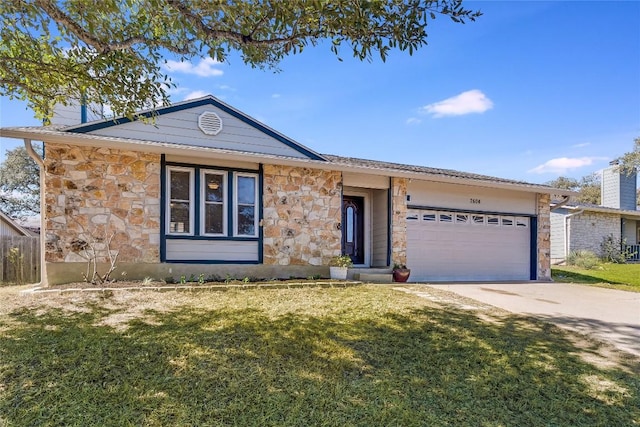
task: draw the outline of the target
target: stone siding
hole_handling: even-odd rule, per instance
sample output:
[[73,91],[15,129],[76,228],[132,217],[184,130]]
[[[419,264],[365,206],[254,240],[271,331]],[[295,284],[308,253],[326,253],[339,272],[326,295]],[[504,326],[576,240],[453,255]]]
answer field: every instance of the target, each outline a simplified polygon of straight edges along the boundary
[[592,212],[586,211],[568,219],[569,233],[569,252],[580,250],[589,250],[600,256],[601,249],[600,246],[604,238],[610,235],[620,238],[621,232],[621,223],[619,215],[600,212]]
[[[407,178],[392,178],[392,228],[392,240],[391,264],[406,264],[407,260],[406,247],[407,249],[407,223],[406,225],[407,209],[406,197],[407,193]],[[410,268],[411,266],[406,266]]]
[[263,171],[264,183],[263,206],[263,263],[269,265],[328,265],[331,258],[341,254],[341,232],[338,226],[341,222],[342,177],[340,172],[284,166],[265,165]]
[[550,211],[550,194],[538,194],[537,199],[537,279],[544,281],[551,281],[551,243],[550,236],[551,232]]
[[[119,262],[159,262],[160,226],[160,155],[104,148],[81,147],[46,143],[45,148],[45,161],[46,184],[44,191],[46,206],[44,217],[46,228],[46,251],[45,258],[47,262],[79,262],[86,261],[84,248],[90,243],[96,251],[97,262],[108,262],[110,249],[113,256],[117,250]],[[111,237],[111,245],[106,244]]]

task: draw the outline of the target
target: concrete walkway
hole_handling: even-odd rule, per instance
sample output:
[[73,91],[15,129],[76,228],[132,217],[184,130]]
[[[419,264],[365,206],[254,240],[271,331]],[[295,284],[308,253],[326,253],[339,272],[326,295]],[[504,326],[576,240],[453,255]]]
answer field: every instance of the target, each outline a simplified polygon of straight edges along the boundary
[[460,295],[516,313],[531,315],[547,320],[562,327],[580,332],[609,343],[622,350],[640,356],[640,293],[629,292],[583,285],[560,283],[532,283],[504,284],[430,284],[431,287],[454,292]]

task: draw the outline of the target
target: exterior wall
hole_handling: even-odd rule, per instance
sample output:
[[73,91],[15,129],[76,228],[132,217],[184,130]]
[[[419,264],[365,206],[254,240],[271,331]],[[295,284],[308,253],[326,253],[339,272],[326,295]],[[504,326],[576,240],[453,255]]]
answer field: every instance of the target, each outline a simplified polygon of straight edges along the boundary
[[263,263],[269,265],[328,265],[331,258],[341,254],[341,232],[338,226],[341,222],[341,204],[342,178],[340,172],[284,166],[265,165],[263,171]]
[[551,262],[553,264],[564,262],[566,258],[565,249],[565,218],[568,213],[567,209],[561,208],[550,213]]
[[568,219],[569,235],[569,251],[584,250],[589,250],[600,255],[600,246],[602,241],[606,236],[611,235],[619,237],[621,233],[620,216],[617,214],[613,214],[598,212],[592,212],[586,211],[581,214],[572,217]]
[[494,212],[501,212],[513,214],[523,214],[532,215],[536,214],[536,197],[534,193],[466,185],[430,182],[413,179],[408,185],[408,194],[412,197],[408,204],[436,208]]
[[[148,140],[193,146],[213,147],[217,148],[239,150],[256,153],[262,153],[304,158],[303,154],[228,113],[211,105],[205,105],[158,116],[153,124],[136,121],[96,130],[90,132],[90,134]],[[222,129],[220,133],[214,136],[203,133],[198,126],[198,118],[205,111],[213,111],[222,119]]]
[[537,279],[543,281],[551,281],[551,235],[550,212],[550,204],[551,198],[550,194],[538,194],[537,197],[537,257]]
[[387,260],[388,246],[388,232],[389,228],[388,221],[389,216],[388,199],[388,190],[374,190],[372,193],[372,249],[371,266],[376,267],[386,267],[388,262]]
[[619,170],[617,165],[603,169],[601,184],[602,206],[628,210],[636,210],[636,183],[637,179],[636,174],[627,175]]
[[25,234],[23,234],[10,224],[6,222],[0,216],[0,236],[22,236]]
[[392,244],[391,261],[392,264],[406,264],[407,260],[407,255],[406,251],[407,245],[407,226],[406,222],[407,212],[407,178],[393,178],[391,181],[391,201],[392,209],[391,240]]
[[343,182],[343,187],[357,187],[371,189],[389,189],[389,177],[382,175],[373,175],[347,172],[343,172],[342,176]]
[[[118,251],[118,262],[140,262],[159,263],[160,223],[160,155],[103,148],[81,147],[46,143],[45,148],[45,182],[44,195],[47,209],[44,213],[46,246],[45,260],[50,263],[67,262],[85,262],[82,247],[89,243],[96,249],[98,262],[106,262],[110,252]],[[112,236],[111,245],[107,245],[105,240]]]

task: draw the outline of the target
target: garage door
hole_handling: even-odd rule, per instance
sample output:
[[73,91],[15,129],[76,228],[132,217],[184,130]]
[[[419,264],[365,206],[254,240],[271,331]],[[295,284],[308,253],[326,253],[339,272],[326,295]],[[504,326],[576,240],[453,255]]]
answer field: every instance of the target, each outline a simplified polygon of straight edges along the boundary
[[499,215],[468,212],[451,212],[435,210],[410,210],[407,217],[407,264],[411,271],[410,281],[469,281],[502,280],[530,280],[530,251],[531,219],[525,216]]

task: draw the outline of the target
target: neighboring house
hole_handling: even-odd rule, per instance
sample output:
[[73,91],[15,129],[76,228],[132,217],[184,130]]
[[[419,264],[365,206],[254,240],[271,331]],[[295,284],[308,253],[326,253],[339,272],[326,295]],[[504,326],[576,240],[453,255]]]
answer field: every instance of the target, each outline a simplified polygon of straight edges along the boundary
[[21,226],[16,222],[12,219],[0,211],[0,236],[32,236],[36,235],[36,234]]
[[634,255],[633,260],[640,260],[640,210],[637,210],[636,195],[636,174],[628,175],[620,171],[616,162],[612,162],[610,166],[603,171],[601,183],[601,197],[602,205],[570,203],[563,205],[552,205],[551,220],[551,253],[552,263],[561,263],[565,261],[568,254],[578,250],[589,250],[599,255],[601,251],[601,244],[606,237],[612,236],[616,239],[623,239],[628,246],[628,251]]
[[[305,277],[318,274],[327,276],[330,258],[343,253],[351,256],[357,268],[388,268],[397,263],[409,265],[412,281],[473,280],[550,280],[550,194],[558,191],[547,186],[456,171],[318,154],[217,99],[209,96],[144,113],[155,118],[152,124],[122,118],[70,125],[0,129],[0,136],[45,142],[43,199],[45,206],[42,235],[46,237],[46,281],[51,284],[78,280],[87,262],[78,254],[90,234],[95,237],[113,236],[110,249],[119,251],[119,271],[127,271],[127,278],[210,275],[244,277]],[[101,261],[106,261],[106,243],[97,240]]]

